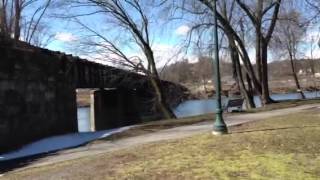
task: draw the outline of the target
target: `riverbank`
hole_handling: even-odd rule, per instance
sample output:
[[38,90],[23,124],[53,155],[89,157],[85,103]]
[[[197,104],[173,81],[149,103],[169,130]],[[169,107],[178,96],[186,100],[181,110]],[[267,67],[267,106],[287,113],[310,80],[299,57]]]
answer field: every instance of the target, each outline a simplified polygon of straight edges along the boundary
[[[270,94],[277,94],[296,93],[297,91],[296,85],[291,76],[285,76],[281,77],[273,78],[269,81],[269,86]],[[190,99],[201,99],[212,98],[216,92],[211,80],[209,82],[205,84],[201,83],[202,84],[196,83],[183,83],[183,85],[189,89],[191,93]],[[320,77],[306,76],[300,76],[299,78],[302,91],[312,92],[313,91],[320,91]],[[225,96],[240,96],[240,91],[236,84],[232,78],[225,78],[222,82],[222,94]]]
[[[113,146],[90,147],[85,156],[71,160],[46,165],[12,172],[4,175],[2,179],[17,179],[21,178],[28,179],[103,179],[107,178],[112,179],[208,179],[214,177],[221,179],[232,178],[259,179],[263,178],[274,179],[317,179],[320,175],[320,150],[320,133],[320,110],[318,105],[314,106],[297,107],[285,110],[286,114],[281,114],[279,110],[271,112],[260,112],[259,117],[264,117],[260,121],[230,128],[230,135],[217,137],[210,135],[211,123],[206,126],[193,126],[198,132],[191,131],[191,126],[184,127],[184,131],[180,128],[180,132],[175,128],[171,131],[163,131],[156,136],[151,134],[145,136],[151,138],[162,137],[162,142],[132,146],[133,138],[128,141],[114,142]],[[189,132],[192,137],[174,140],[178,137],[186,137],[185,132]],[[118,144],[127,145],[122,149],[114,148]],[[172,138],[171,132],[176,132],[176,137]],[[254,114],[250,114],[243,118],[247,119]],[[113,149],[110,153],[106,148]],[[201,127],[208,127],[200,131]],[[140,142],[146,142],[140,138]],[[104,152],[96,153],[103,150]]]

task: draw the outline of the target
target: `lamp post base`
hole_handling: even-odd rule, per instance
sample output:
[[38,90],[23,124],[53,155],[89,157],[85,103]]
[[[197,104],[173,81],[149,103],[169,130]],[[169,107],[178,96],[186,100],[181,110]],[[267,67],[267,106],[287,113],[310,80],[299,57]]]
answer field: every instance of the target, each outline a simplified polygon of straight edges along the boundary
[[228,131],[227,130],[223,131],[219,131],[213,130],[212,133],[212,135],[218,136],[228,134]]
[[215,135],[219,135],[228,134],[228,130],[227,126],[224,121],[222,115],[222,111],[218,110],[217,115],[216,113],[216,118],[213,128],[212,134]]
[[220,126],[215,125],[212,132],[213,135],[221,135],[228,134],[228,130],[226,125],[224,124],[223,124]]

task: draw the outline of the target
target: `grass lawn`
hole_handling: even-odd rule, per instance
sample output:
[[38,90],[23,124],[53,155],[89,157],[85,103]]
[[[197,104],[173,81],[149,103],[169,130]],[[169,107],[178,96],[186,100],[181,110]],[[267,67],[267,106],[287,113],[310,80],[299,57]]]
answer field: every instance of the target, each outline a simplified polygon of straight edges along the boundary
[[29,169],[24,171],[12,172],[2,177],[10,179],[128,179],[244,179],[283,179],[287,180],[294,179],[320,179],[320,108],[308,109],[303,113],[288,115],[244,125],[231,129],[231,134],[222,136],[213,136],[207,133],[184,139],[160,142],[96,156],[88,157],[34,169]]

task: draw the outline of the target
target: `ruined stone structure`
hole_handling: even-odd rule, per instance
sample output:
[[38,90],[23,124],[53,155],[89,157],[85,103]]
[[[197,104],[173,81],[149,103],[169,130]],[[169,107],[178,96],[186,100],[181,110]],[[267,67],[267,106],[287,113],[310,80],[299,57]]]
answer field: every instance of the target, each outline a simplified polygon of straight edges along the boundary
[[123,89],[113,89],[109,90],[98,90],[93,92],[91,96],[91,123],[93,126],[92,130],[101,130],[120,127],[135,124],[142,122],[143,112],[141,108],[143,107],[143,102],[141,102],[135,90]]
[[55,134],[61,134],[77,131],[77,116],[75,86],[73,79],[67,69],[63,68],[64,64],[63,60],[57,58],[49,54],[26,50],[22,50],[18,48],[13,48],[8,45],[0,47],[0,138],[0,152],[20,145],[30,141]]
[[[73,132],[77,132],[77,112],[75,88],[116,88],[120,89],[124,88],[133,90],[141,97],[145,98],[147,103],[145,107],[141,107],[142,114],[147,116],[157,114],[153,109],[150,103],[153,96],[151,85],[146,77],[142,75],[103,65],[91,62],[75,57],[61,53],[34,47],[22,42],[14,43],[11,41],[6,41],[0,38],[0,153],[12,148],[34,140],[48,136]],[[169,82],[163,81],[166,96],[168,97],[170,105],[174,106],[187,97],[187,89],[183,87]],[[162,116],[154,116],[156,120]],[[131,97],[126,97],[130,102],[132,97]]]

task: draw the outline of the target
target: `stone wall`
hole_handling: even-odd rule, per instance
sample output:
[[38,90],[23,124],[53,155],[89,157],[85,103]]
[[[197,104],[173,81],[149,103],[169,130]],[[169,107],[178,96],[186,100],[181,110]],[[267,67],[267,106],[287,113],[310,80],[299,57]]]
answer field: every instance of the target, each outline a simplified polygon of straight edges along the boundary
[[65,62],[56,58],[50,54],[24,50],[0,45],[0,152],[2,152],[32,141],[38,139],[49,136],[77,131],[77,115],[75,89],[75,85],[73,81],[73,76],[70,76],[73,72],[68,69]]
[[97,90],[92,93],[91,97],[92,101],[91,106],[91,112],[95,112],[91,116],[91,120],[94,124],[95,130],[102,130],[120,127],[135,124],[140,123],[144,112],[141,111],[140,108],[142,105],[139,101],[139,97],[137,96],[136,91],[127,89],[111,89],[109,90]]
[[[14,42],[11,40],[0,39],[0,153],[12,148],[22,145],[31,141],[49,136],[73,132],[77,132],[77,112],[75,88],[107,88],[128,89],[133,90],[142,103],[137,111],[142,113],[144,120],[151,120],[160,119],[163,117],[158,110],[154,109],[154,91],[148,77],[132,72],[119,69],[112,67],[99,64],[61,53],[35,47],[23,42]],[[164,91],[170,105],[175,106],[184,99],[188,97],[188,90],[180,85],[165,81],[161,81],[164,87]],[[116,95],[112,99],[120,98],[120,96]],[[121,112],[117,113],[120,117]]]
[[[94,127],[93,130],[102,130],[137,124],[154,120],[160,120],[165,118],[161,111],[156,108],[154,104],[154,99],[153,95],[152,86],[147,88],[139,88],[134,90],[125,88],[109,89],[105,90],[105,89],[96,90],[91,92],[91,103],[90,107],[91,117],[91,126]],[[165,90],[168,101],[171,106],[174,107],[180,102],[178,101],[183,101],[185,89],[182,88],[180,89],[170,83],[164,83]]]

